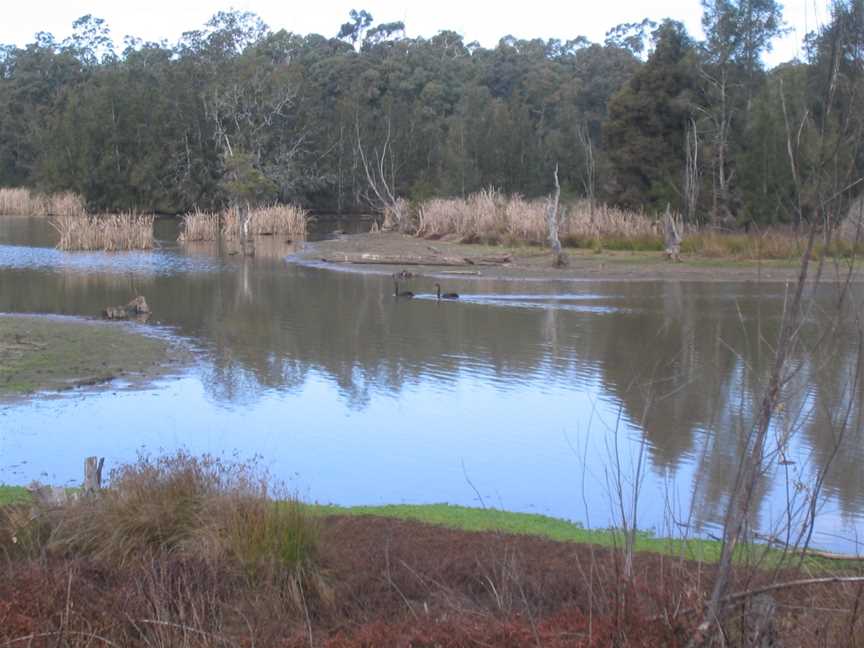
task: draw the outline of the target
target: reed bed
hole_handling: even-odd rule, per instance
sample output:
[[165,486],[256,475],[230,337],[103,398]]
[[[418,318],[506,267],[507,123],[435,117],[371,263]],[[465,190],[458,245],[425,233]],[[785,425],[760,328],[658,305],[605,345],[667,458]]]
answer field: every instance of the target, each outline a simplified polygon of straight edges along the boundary
[[308,222],[308,212],[297,205],[287,204],[289,205],[272,205],[252,210],[251,219],[251,234],[256,235],[287,235],[298,239],[306,237]]
[[[306,239],[309,216],[307,211],[296,205],[272,205],[251,209],[249,234],[253,236],[287,236],[297,239]],[[238,209],[230,208],[218,213],[197,211],[185,215],[182,219],[182,229],[179,240],[183,242],[216,241],[221,237],[227,240],[237,240],[241,238],[240,214]]]
[[[787,260],[800,258],[806,247],[806,237],[787,227],[776,227],[761,232],[741,233],[720,232],[706,228],[700,231],[695,231],[684,237],[681,247],[681,253],[711,258],[733,258],[743,260]],[[817,241],[813,253],[815,258],[824,253],[830,256],[847,258],[864,253],[864,241],[857,241],[840,236],[832,239],[826,248],[824,241]]]
[[71,192],[65,192],[53,194],[40,194],[25,188],[0,188],[0,214],[7,215],[46,216],[58,216],[81,215],[85,214],[85,203],[79,195]]
[[[486,190],[464,199],[434,199],[422,203],[418,210],[418,236],[428,238],[452,237],[464,243],[514,244],[545,245],[548,240],[546,216],[547,200],[529,201],[518,195],[508,197],[495,190]],[[665,248],[663,219],[645,214],[581,200],[561,206],[559,233],[560,241],[567,247],[619,251],[661,251]],[[807,244],[793,227],[781,226],[747,232],[724,231],[708,226],[685,226],[682,233],[681,253],[710,258],[730,258],[742,260],[786,260],[799,257]],[[828,255],[846,257],[864,253],[864,235],[858,235],[857,223],[864,220],[861,204],[854,208],[826,250],[824,243],[818,242],[815,251],[817,255],[825,251]]]
[[184,215],[181,219],[181,230],[177,240],[184,243],[214,241],[218,240],[221,230],[220,213],[202,211],[197,209],[192,212]]
[[[467,200],[451,199],[437,199],[428,201],[420,205],[418,235],[426,238],[457,237],[463,242],[546,244],[548,236],[546,218],[547,201],[543,200],[529,201],[518,195],[507,197],[494,190],[486,190],[470,196]],[[562,206],[559,234],[563,244],[575,247],[606,247],[612,249],[627,245],[645,249],[663,249],[662,223],[644,214],[601,205],[592,205],[585,200]]]
[[154,248],[153,228],[154,216],[125,212],[126,213],[97,215],[73,214],[54,215],[50,222],[60,235],[58,248],[63,250],[100,251],[119,251],[146,250]]

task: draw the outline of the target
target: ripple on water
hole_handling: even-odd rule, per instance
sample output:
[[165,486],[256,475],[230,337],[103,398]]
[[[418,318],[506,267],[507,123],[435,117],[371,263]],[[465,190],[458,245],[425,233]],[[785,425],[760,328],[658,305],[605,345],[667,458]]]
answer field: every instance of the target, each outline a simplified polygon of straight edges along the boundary
[[157,275],[163,276],[184,273],[208,273],[223,269],[225,265],[219,258],[213,257],[186,256],[163,250],[126,252],[120,253],[96,252],[66,252],[51,248],[43,248],[20,246],[0,245],[0,268],[24,270],[48,270],[60,272],[69,271],[124,274],[129,273]]
[[[460,295],[459,300],[448,300],[448,303],[461,303],[496,307],[553,310],[597,314],[621,313],[630,310],[617,306],[595,303],[604,300],[610,300],[610,296],[595,294],[550,294],[546,293],[526,294],[487,294],[474,293]],[[437,300],[436,295],[418,295],[417,298],[423,300]]]

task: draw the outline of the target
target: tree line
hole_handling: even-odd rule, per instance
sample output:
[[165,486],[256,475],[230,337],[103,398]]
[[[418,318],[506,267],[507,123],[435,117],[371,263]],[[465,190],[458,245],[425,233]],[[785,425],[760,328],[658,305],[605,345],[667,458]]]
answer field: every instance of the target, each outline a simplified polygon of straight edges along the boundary
[[[704,40],[696,40],[675,20],[618,25],[602,42],[503,38],[494,49],[467,42],[453,30],[428,38],[407,38],[401,22],[377,24],[367,11],[354,11],[333,37],[270,30],[255,14],[220,11],[200,30],[186,32],[174,46],[127,37],[119,53],[103,20],[86,15],[74,23],[73,35],[61,42],[44,32],[24,47],[0,46],[0,185],[78,191],[93,209],[134,209],[173,213],[218,207],[232,200],[298,202],[313,209],[346,212],[369,207],[369,165],[398,195],[414,201],[440,196],[464,196],[488,186],[534,198],[551,192],[556,164],[564,198],[582,197],[655,213],[671,207],[691,221],[740,225],[791,222],[818,212],[819,205],[805,202],[826,179],[818,160],[828,145],[853,178],[863,176],[864,6],[860,0],[834,0],[829,21],[806,37],[803,57],[767,70],[761,58],[784,29],[781,6],[774,0],[703,0]],[[852,200],[862,189],[856,184],[844,190],[844,200]]]

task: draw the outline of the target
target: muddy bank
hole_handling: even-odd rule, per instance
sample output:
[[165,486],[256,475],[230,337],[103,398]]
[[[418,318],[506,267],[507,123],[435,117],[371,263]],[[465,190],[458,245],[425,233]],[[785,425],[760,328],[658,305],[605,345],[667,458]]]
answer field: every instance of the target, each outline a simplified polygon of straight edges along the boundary
[[188,361],[189,354],[177,344],[167,339],[147,335],[131,326],[61,317],[0,315],[0,400],[9,400],[35,393],[66,390],[81,387],[103,385],[117,379],[137,384],[142,384],[162,375]]
[[[393,273],[403,269],[426,275],[485,277],[496,279],[563,281],[595,280],[752,281],[783,282],[797,279],[797,261],[756,261],[683,256],[680,263],[669,262],[661,252],[604,251],[600,253],[579,249],[567,249],[570,265],[562,270],[551,267],[551,255],[545,248],[525,246],[514,247],[465,244],[443,240],[431,241],[393,233],[344,235],[335,239],[309,243],[292,261],[309,264],[322,264],[345,271]],[[401,265],[397,263],[384,265],[371,262],[356,263],[363,255],[389,258],[402,257],[440,263]],[[827,280],[845,279],[845,270],[841,267],[838,272],[830,263],[823,276]],[[471,259],[473,264],[454,264],[453,259]],[[864,280],[864,274],[855,272],[855,281]],[[509,257],[509,263],[497,262],[503,257]]]

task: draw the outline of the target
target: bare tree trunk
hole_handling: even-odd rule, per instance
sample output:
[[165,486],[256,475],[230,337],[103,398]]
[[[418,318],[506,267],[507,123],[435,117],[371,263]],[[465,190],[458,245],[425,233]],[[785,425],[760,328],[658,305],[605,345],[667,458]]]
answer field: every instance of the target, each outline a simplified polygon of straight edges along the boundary
[[731,178],[727,173],[727,160],[729,141],[729,134],[731,127],[731,113],[728,106],[728,72],[724,66],[718,86],[720,93],[720,115],[718,121],[715,141],[717,160],[717,180],[719,196],[718,205],[720,213],[715,213],[715,219],[722,223],[727,224],[734,220],[730,203],[730,190],[729,186]]
[[596,161],[594,155],[592,142],[587,124],[580,124],[577,128],[577,138],[583,152],[585,159],[585,167],[582,180],[583,186],[589,205],[589,214],[593,215],[596,192]]
[[665,244],[665,254],[670,261],[676,262],[680,262],[680,247],[681,241],[680,224],[676,222],[676,218],[672,214],[670,206],[667,204],[664,220]]
[[554,196],[548,201],[546,210],[547,222],[548,236],[553,259],[553,266],[560,268],[568,265],[567,255],[563,252],[559,237],[559,231],[560,185],[558,175],[558,167],[557,163],[554,171],[555,191]]
[[686,136],[685,152],[686,160],[684,183],[684,195],[687,223],[696,223],[697,218],[696,214],[700,188],[699,157],[699,142],[697,128],[695,120],[691,119]]
[[255,256],[255,246],[254,239],[251,235],[250,231],[251,221],[251,211],[248,204],[244,202],[239,202],[236,207],[238,214],[240,233],[239,232],[241,252],[245,256]]
[[408,233],[411,228],[407,200],[397,197],[395,187],[395,164],[391,161],[388,181],[387,160],[391,153],[391,128],[389,118],[387,122],[387,135],[380,153],[376,149],[374,158],[370,161],[363,147],[359,124],[359,118],[355,118],[357,149],[371,195],[369,201],[383,216],[382,231],[397,230],[402,233]]

